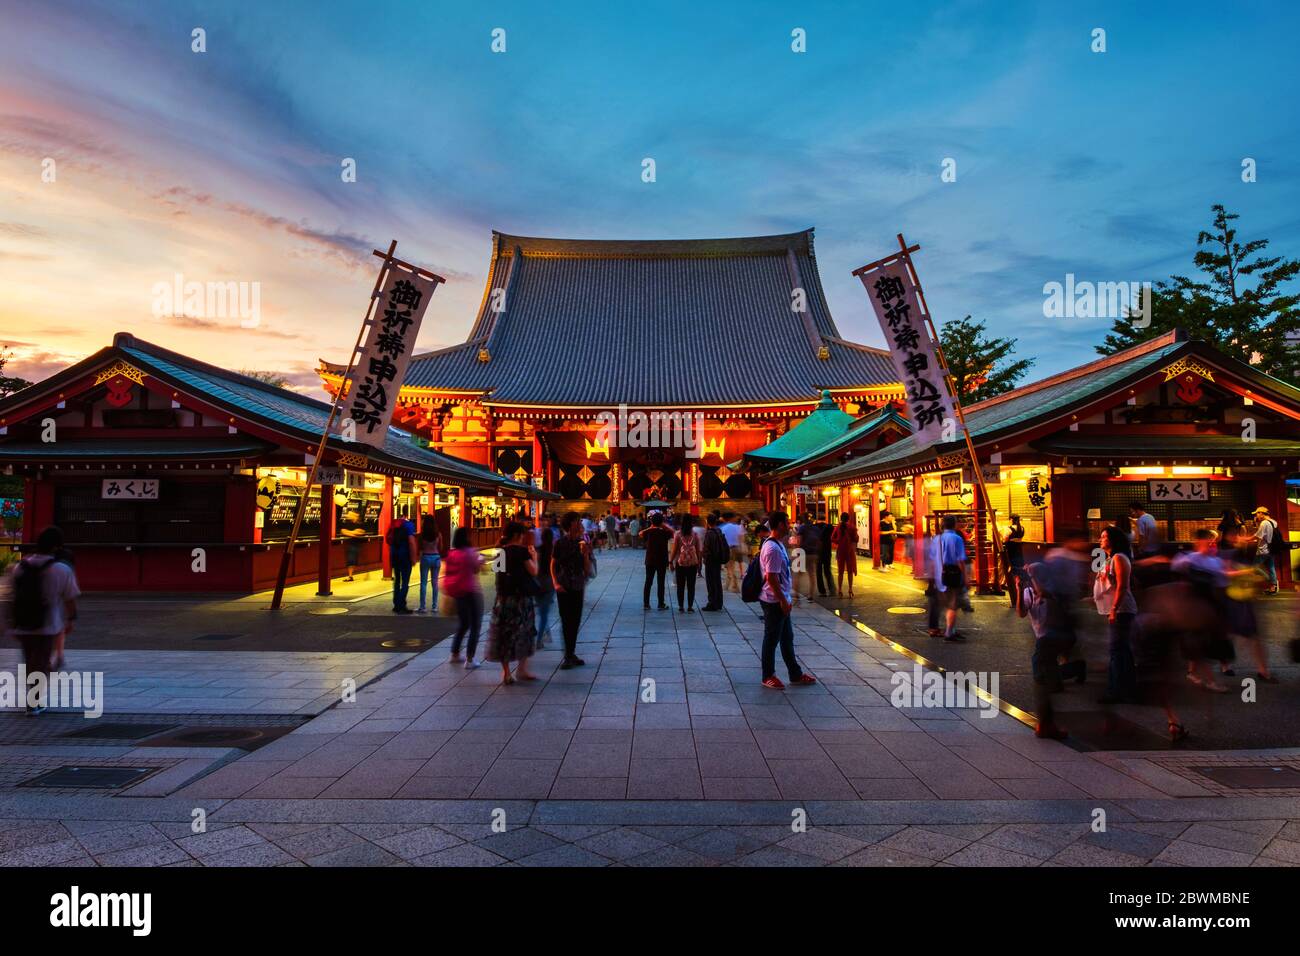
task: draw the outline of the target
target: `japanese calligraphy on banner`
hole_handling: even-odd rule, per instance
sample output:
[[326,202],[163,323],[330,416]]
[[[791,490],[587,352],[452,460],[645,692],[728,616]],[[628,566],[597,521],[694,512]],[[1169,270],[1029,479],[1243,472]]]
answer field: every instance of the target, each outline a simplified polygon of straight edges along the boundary
[[122,478],[117,479],[103,479],[102,485],[101,499],[116,500],[156,500],[159,496],[159,484],[157,480]]
[[1163,501],[1186,502],[1208,502],[1210,498],[1208,480],[1170,479],[1150,479],[1148,483],[1148,499],[1153,502]]
[[919,449],[938,443],[946,421],[956,422],[953,407],[921,310],[915,286],[904,261],[897,260],[860,274],[886,338],[896,373],[906,389],[906,399]]
[[368,436],[378,429],[386,429],[391,419],[424,312],[438,282],[392,264],[378,299],[374,316],[359,358],[346,385],[351,417]]

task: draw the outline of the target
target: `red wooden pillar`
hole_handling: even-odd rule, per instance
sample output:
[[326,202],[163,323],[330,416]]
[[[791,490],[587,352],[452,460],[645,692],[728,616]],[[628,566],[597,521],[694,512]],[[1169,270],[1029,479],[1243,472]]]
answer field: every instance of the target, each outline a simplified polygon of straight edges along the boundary
[[973,487],[973,504],[974,520],[973,527],[974,567],[977,593],[986,593],[990,584],[991,571],[988,558],[985,552],[985,543],[988,538],[986,503],[980,486],[977,482]]
[[925,528],[928,511],[928,500],[926,496],[923,475],[917,475],[912,477],[912,497],[914,537],[913,556],[913,578],[926,578],[926,545]]
[[38,530],[36,526],[37,512],[36,493],[37,483],[33,478],[24,478],[24,497],[22,539],[22,543],[34,543],[38,534]]
[[882,544],[879,531],[880,523],[880,512],[878,490],[877,484],[873,482],[867,486],[869,497],[869,524],[868,533],[869,543],[872,555],[872,567],[878,569],[881,565],[881,552]]
[[320,490],[320,515],[318,581],[317,596],[331,596],[331,575],[330,562],[334,532],[335,505],[333,499],[334,485],[321,485]]
[[391,553],[386,543],[389,528],[393,519],[393,504],[394,478],[385,475],[378,529],[381,539],[382,573],[384,579],[391,579],[392,575]]

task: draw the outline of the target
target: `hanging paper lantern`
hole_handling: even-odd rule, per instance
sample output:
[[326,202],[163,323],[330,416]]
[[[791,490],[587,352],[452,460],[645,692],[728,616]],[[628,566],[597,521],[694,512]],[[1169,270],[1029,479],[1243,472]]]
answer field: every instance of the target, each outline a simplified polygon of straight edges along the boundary
[[266,476],[259,481],[257,490],[256,503],[258,508],[265,509],[272,507],[280,495],[281,487],[279,479],[273,476]]

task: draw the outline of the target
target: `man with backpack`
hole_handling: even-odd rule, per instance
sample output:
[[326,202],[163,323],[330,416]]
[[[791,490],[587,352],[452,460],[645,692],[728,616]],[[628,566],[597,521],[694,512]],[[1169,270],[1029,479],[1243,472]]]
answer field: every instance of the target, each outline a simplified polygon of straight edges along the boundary
[[933,585],[939,596],[939,603],[946,615],[946,627],[943,640],[948,643],[964,642],[965,638],[956,629],[957,612],[965,600],[968,583],[966,564],[967,556],[965,540],[956,530],[956,518],[952,515],[945,515],[942,521],[942,532],[934,540],[931,573]]
[[730,559],[730,548],[719,526],[719,514],[715,511],[707,515],[707,528],[704,538],[704,572],[707,594],[707,603],[703,606],[702,611],[714,612],[723,610],[724,605],[722,575],[723,569]]
[[395,517],[387,533],[387,543],[390,550],[390,560],[393,578],[393,613],[409,614],[414,612],[407,606],[407,595],[412,569],[418,560],[418,549],[415,526],[409,519],[403,515]]
[[1257,526],[1254,536],[1258,543],[1257,564],[1269,577],[1269,586],[1267,593],[1273,594],[1278,592],[1277,560],[1288,552],[1289,546],[1277,523],[1270,515],[1268,507],[1260,506],[1253,513]]
[[[789,530],[789,519],[784,511],[774,511],[769,514],[767,525],[768,534],[762,541],[758,555],[751,563],[742,582],[742,598],[747,601],[759,600],[762,610],[764,625],[764,636],[761,653],[762,685],[771,689],[781,689],[786,687],[775,674],[775,651],[779,643],[791,685],[809,685],[817,683],[814,675],[802,671],[794,653],[792,620],[793,588],[790,560],[784,542]],[[761,591],[757,586],[761,580]]]
[[[37,673],[44,676],[43,687],[48,688],[52,659],[58,638],[71,630],[76,614],[76,599],[80,593],[74,573],[68,564],[55,558],[65,542],[60,528],[51,526],[41,532],[36,543],[36,553],[18,563],[10,573],[10,606],[8,615],[11,635],[22,645],[28,678]],[[27,711],[34,716],[46,710],[48,701],[43,699]]]

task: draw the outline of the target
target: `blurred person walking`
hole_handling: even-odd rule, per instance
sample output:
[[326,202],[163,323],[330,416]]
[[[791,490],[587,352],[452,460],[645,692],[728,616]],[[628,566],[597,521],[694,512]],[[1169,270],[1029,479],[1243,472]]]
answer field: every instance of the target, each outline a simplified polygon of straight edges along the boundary
[[1063,627],[1064,616],[1058,602],[1058,597],[1045,585],[1046,565],[1036,564],[1023,570],[1021,590],[1015,594],[1017,615],[1022,618],[1029,618],[1035,638],[1034,650],[1031,659],[1038,722],[1035,733],[1038,738],[1064,739],[1068,733],[1056,724],[1052,696],[1062,684],[1061,658],[1068,656],[1074,641],[1068,638]]
[[551,564],[553,549],[560,535],[552,525],[548,524],[540,529],[540,541],[536,547],[538,561],[537,588],[535,603],[538,612],[537,635],[537,646],[541,648],[547,645],[551,611],[556,599],[551,572]]
[[726,585],[728,590],[739,592],[741,579],[744,573],[749,556],[745,541],[745,529],[741,517],[734,513],[726,513],[720,527],[730,550],[730,559],[726,566]]
[[45,679],[37,685],[38,695],[34,702],[28,693],[30,683],[20,689],[19,696],[31,717],[43,713],[49,705],[50,673],[55,667],[56,644],[70,633],[77,615],[76,599],[81,595],[75,574],[68,563],[58,560],[56,556],[63,548],[64,538],[61,528],[50,526],[41,531],[37,538],[34,554],[17,562],[9,572],[7,619],[9,634],[22,646],[24,663],[29,680],[34,675],[42,675]]
[[1099,701],[1104,704],[1136,702],[1137,693],[1136,674],[1132,640],[1133,623],[1137,613],[1137,606],[1132,589],[1132,564],[1128,540],[1118,528],[1112,525],[1102,531],[1100,546],[1106,557],[1105,563],[1094,579],[1093,596],[1098,613],[1106,618],[1108,623],[1108,650],[1109,654],[1107,691]]
[[458,621],[457,631],[452,636],[450,661],[459,663],[462,643],[466,638],[465,668],[472,670],[480,665],[475,659],[484,607],[482,589],[478,575],[484,562],[479,550],[470,545],[468,528],[458,527],[452,536],[452,547],[446,558],[443,586],[444,592],[454,600]]

